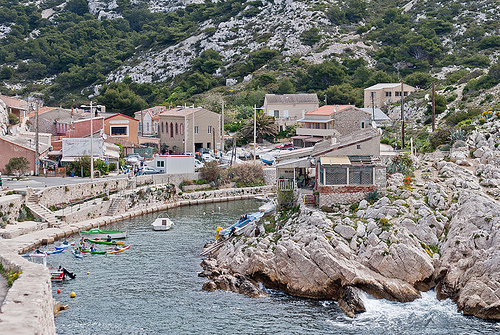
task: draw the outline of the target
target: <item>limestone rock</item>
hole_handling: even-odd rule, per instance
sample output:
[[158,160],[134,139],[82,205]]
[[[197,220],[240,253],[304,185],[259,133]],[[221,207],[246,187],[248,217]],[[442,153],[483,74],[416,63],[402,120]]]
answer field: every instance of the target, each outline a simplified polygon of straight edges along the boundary
[[350,317],[354,317],[356,313],[365,312],[366,309],[362,300],[361,296],[363,293],[359,288],[348,286],[342,289],[341,297],[338,302],[339,307]]

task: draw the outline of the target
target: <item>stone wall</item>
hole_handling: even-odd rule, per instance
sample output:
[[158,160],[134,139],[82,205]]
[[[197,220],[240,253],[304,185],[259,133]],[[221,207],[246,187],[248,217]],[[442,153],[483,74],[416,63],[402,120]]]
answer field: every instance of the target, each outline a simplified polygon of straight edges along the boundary
[[14,194],[16,195],[0,196],[0,226],[3,226],[5,224],[12,224],[16,223],[19,216],[19,212],[22,205],[25,201],[25,196]]
[[380,165],[382,166],[375,166],[374,171],[374,183],[377,188],[377,191],[383,193],[386,191],[387,181],[386,173],[386,169],[385,165]]
[[273,168],[265,168],[263,169],[264,177],[264,183],[267,185],[275,185],[276,183],[276,168],[272,167]]
[[341,185],[337,186],[318,186],[319,198],[319,206],[330,206],[333,204],[346,204],[358,202],[365,198],[368,193],[377,190],[377,187],[373,185]]
[[46,335],[56,334],[54,319],[53,315],[54,311],[54,300],[52,296],[52,288],[49,270],[42,265],[30,262],[17,254],[17,252],[5,244],[0,244],[0,260],[3,267],[9,271],[20,271],[22,272],[9,290],[1,307],[0,320],[0,333],[5,334],[22,334],[31,335],[35,334]]
[[112,203],[109,199],[108,201],[101,201],[95,205],[82,207],[83,208],[71,210],[73,211],[68,210],[68,213],[64,213],[63,219],[66,223],[70,224],[83,221],[100,217],[105,215]]

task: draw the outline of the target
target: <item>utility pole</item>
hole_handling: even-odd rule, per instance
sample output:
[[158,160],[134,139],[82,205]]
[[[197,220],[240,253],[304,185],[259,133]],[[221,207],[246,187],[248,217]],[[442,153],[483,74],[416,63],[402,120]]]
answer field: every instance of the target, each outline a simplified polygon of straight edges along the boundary
[[256,113],[257,109],[255,104],[254,106],[254,141],[253,141],[254,146],[253,150],[254,149],[253,157],[254,161],[254,165],[255,165],[256,159]]
[[432,82],[432,130],[434,133],[435,129],[435,82]]
[[222,153],[224,149],[224,137],[225,133],[224,128],[224,100],[222,100],[222,117],[221,121],[222,125],[221,132],[221,151],[220,155],[222,158]]
[[38,176],[39,174],[39,168],[40,164],[39,155],[39,106],[38,99],[37,97],[35,101],[36,105],[36,113],[35,124],[36,122],[35,131],[35,175]]
[[103,106],[99,105],[93,106],[93,101],[90,101],[90,105],[89,106],[85,105],[81,105],[82,108],[90,108],[90,144],[91,172],[91,180],[92,184],[94,180],[94,165],[93,144],[93,115],[94,111],[93,108],[95,107],[100,108]]
[[404,84],[402,79],[401,82],[401,149],[405,148],[404,147],[404,106]]
[[144,137],[144,127],[143,114],[144,112],[142,104],[142,99],[141,101],[141,137]]
[[375,92],[371,92],[371,96],[372,110],[372,121],[375,121],[375,114],[374,99],[376,93]]

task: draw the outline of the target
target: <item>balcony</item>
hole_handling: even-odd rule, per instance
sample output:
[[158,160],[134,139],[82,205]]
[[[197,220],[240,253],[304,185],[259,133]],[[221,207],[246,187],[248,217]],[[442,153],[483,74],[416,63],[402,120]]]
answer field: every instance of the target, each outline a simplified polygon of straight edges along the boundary
[[337,132],[333,129],[322,129],[302,128],[297,128],[296,130],[296,134],[299,135],[317,136],[322,137],[326,137],[330,136],[334,137]]

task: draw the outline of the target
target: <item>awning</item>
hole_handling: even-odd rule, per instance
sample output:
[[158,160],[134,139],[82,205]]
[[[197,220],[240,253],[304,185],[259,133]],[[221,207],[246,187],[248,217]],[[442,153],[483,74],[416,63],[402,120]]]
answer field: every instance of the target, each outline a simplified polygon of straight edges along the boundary
[[72,162],[76,161],[81,157],[63,157],[61,160],[61,162]]
[[308,119],[304,118],[297,121],[298,122],[316,123],[327,123],[335,120],[333,119]]
[[294,139],[304,139],[312,137],[308,135],[298,135],[297,136],[293,136],[291,137],[292,141]]
[[351,165],[351,163],[348,157],[346,156],[340,156],[336,157],[320,157],[320,161],[321,165]]
[[325,138],[321,137],[310,137],[305,139],[304,138],[304,142],[319,142],[323,140]]
[[308,168],[312,166],[310,157],[303,157],[305,158],[293,159],[289,160],[276,164],[276,168]]
[[51,150],[53,151],[49,151],[48,154],[50,156],[61,156],[62,154],[62,150]]

